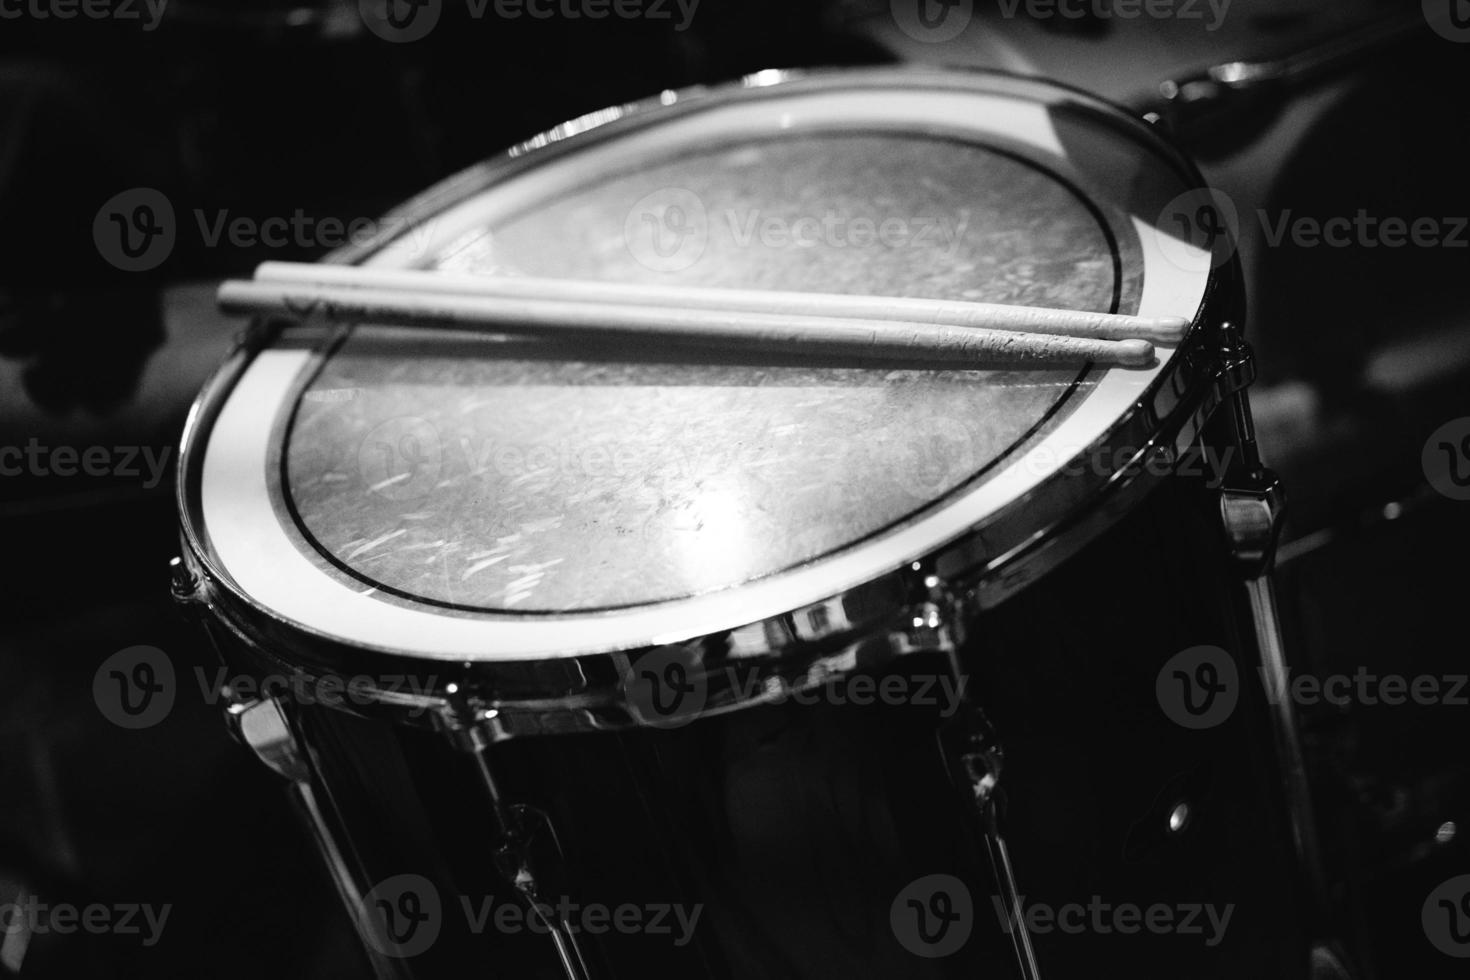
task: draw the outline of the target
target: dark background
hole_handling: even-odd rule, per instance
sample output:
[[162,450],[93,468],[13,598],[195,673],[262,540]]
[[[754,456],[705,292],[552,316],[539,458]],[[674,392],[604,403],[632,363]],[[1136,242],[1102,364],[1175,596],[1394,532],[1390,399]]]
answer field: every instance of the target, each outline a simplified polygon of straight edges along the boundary
[[[1254,394],[1265,451],[1292,494],[1279,580],[1293,654],[1302,670],[1442,675],[1468,672],[1466,609],[1470,507],[1430,488],[1420,459],[1427,437],[1444,423],[1470,414],[1470,249],[1271,246],[1253,215],[1436,217],[1470,216],[1465,169],[1467,46],[1424,28],[1418,3],[1235,2],[1217,31],[1177,21],[1010,16],[983,2],[963,35],[935,45],[904,34],[886,2],[702,1],[687,31],[658,20],[474,20],[453,2],[429,38],[392,45],[364,30],[355,3],[173,2],[154,32],[121,20],[0,19],[0,445],[174,447],[189,403],[239,327],[213,311],[212,284],[266,259],[317,259],[324,249],[208,247],[191,213],[371,218],[448,174],[574,115],[669,88],[726,80],[758,68],[909,60],[1042,73],[1141,108],[1159,107],[1159,83],[1235,59],[1274,57],[1367,23],[1410,22],[1401,40],[1311,82],[1229,99],[1220,115],[1177,117],[1178,133],[1243,214],[1242,245],[1262,376]],[[167,722],[139,733],[112,727],[92,702],[92,674],[110,653],[140,643],[164,648],[181,670],[214,668],[213,654],[178,619],[167,598],[166,562],[177,550],[171,474],[155,487],[131,477],[0,477],[0,900],[24,887],[64,901],[172,903],[163,942],[147,950],[125,937],[51,937],[32,944],[23,976],[362,976],[364,969],[345,919],[274,777],[229,739],[217,707],[194,695],[192,675]],[[1462,834],[1470,825],[1470,707],[1361,707],[1307,711],[1307,740],[1335,884],[1366,976],[1453,976],[1464,967],[1429,948],[1418,920],[1423,899],[1438,882],[1469,870]],[[139,185],[164,191],[180,214],[179,244],[157,270],[124,274],[100,256],[91,229],[103,201]]]

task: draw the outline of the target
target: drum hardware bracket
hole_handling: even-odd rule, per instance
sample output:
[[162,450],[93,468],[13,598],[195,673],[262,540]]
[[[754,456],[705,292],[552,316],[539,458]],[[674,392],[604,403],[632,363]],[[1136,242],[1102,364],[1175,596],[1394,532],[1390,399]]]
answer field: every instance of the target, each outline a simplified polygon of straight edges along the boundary
[[171,595],[175,602],[185,609],[192,607],[198,601],[199,585],[199,578],[188,566],[182,557],[177,556],[169,560]]
[[1252,579],[1268,574],[1272,567],[1283,524],[1285,497],[1278,476],[1262,464],[1246,391],[1256,378],[1254,354],[1236,322],[1228,321],[1221,324],[1221,365],[1218,375],[1223,393],[1230,404],[1240,455],[1225,477],[1220,500],[1221,516],[1235,558],[1244,577]]
[[1322,935],[1314,936],[1316,948],[1332,947],[1332,914],[1298,713],[1287,692],[1289,668],[1272,575],[1286,508],[1286,499],[1278,476],[1261,462],[1246,389],[1255,378],[1254,359],[1236,324],[1222,323],[1223,342],[1221,379],[1229,397],[1240,455],[1220,490],[1220,517],[1250,604],[1259,664],[1268,702],[1274,743],[1281,770],[1289,823],[1301,876],[1311,897],[1315,930],[1329,937],[1324,946]]
[[1021,980],[1039,980],[1040,973],[1030,935],[1025,925],[1021,896],[1014,868],[1001,826],[1004,807],[1004,797],[1000,782],[1004,766],[1004,751],[993,725],[980,707],[970,701],[951,727],[950,738],[958,741],[955,766],[974,807],[1000,899],[1008,911],[1009,931]]
[[286,718],[283,709],[276,699],[268,697],[260,700],[232,700],[226,708],[226,715],[232,733],[239,742],[247,747],[270,769],[290,782],[302,784],[309,782],[309,768]]
[[1221,342],[1219,349],[1220,360],[1217,376],[1221,384],[1221,392],[1225,395],[1232,395],[1246,389],[1256,380],[1257,372],[1253,349],[1245,339],[1239,324],[1233,321],[1225,321],[1220,324]]
[[1274,472],[1264,467],[1227,477],[1227,484],[1221,490],[1220,506],[1223,523],[1230,540],[1230,546],[1244,578],[1253,579],[1268,573],[1272,567],[1283,523],[1285,501],[1279,480]]
[[[1165,124],[1175,134],[1199,153],[1196,137],[1208,136],[1227,152],[1251,145],[1291,98],[1319,85],[1327,84],[1347,75],[1351,70],[1396,47],[1425,40],[1424,17],[1419,10],[1373,18],[1355,28],[1284,55],[1229,61],[1158,83],[1155,95],[1140,108],[1145,118]],[[1219,144],[1222,129],[1228,139]]]
[[572,926],[543,902],[531,848],[537,837],[537,824],[545,831],[559,860],[564,860],[555,827],[547,815],[532,806],[507,802],[489,755],[495,738],[484,726],[486,709],[470,702],[456,685],[449,685],[450,704],[441,715],[448,723],[443,727],[452,743],[473,756],[482,785],[488,796],[493,823],[495,870],[520,897],[530,913],[541,919],[554,945],[567,980],[590,980],[591,973]]
[[905,621],[901,629],[895,632],[892,637],[896,654],[902,656],[912,653],[933,652],[944,653],[952,659],[959,644],[963,642],[963,617],[957,614],[961,601],[946,582],[934,572],[931,563],[916,561],[909,568],[915,579],[912,589],[914,601],[904,613]]

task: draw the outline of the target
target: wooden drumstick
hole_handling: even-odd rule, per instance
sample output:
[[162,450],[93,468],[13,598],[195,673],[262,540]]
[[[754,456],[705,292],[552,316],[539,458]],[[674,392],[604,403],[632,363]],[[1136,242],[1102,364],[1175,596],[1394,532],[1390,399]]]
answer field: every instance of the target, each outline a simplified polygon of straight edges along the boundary
[[352,288],[256,281],[228,281],[221,286],[217,299],[224,312],[278,316],[296,320],[322,319],[336,323],[362,323],[486,330],[542,336],[619,336],[631,340],[672,341],[739,349],[778,350],[942,363],[1038,366],[1092,362],[1144,367],[1154,362],[1154,345],[1143,339],[1114,341],[915,322],[772,314],[733,310],[688,309],[668,306],[606,305],[557,299],[445,293],[383,288]]
[[302,263],[267,262],[256,268],[255,280],[335,287],[399,289],[438,293],[482,295],[531,299],[548,298],[587,303],[746,312],[845,319],[871,319],[1116,340],[1141,339],[1165,345],[1176,345],[1188,331],[1190,323],[1183,317],[1149,317],[951,300],[593,281],[509,276],[479,276],[429,271]]

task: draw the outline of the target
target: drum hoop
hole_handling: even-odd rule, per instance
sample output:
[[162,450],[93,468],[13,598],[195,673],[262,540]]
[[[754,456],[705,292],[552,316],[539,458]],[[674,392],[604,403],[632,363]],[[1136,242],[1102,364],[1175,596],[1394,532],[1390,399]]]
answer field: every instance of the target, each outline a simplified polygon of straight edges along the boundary
[[[1238,320],[1239,269],[1235,260],[1210,273],[1191,333],[1141,398],[1092,446],[1139,447],[1134,458],[1109,476],[1096,475],[1082,493],[1057,501],[1056,473],[928,557],[828,598],[735,630],[687,638],[674,644],[702,668],[706,679],[731,678],[732,663],[781,684],[734,684],[712,690],[704,715],[764,702],[837,673],[916,652],[950,650],[962,635],[965,618],[1028,587],[1111,525],[1166,476],[1135,464],[1193,443],[1228,390],[1221,350],[1221,323]],[[354,644],[276,613],[248,596],[218,562],[202,517],[202,466],[209,433],[240,377],[274,338],[257,324],[246,333],[194,402],[181,441],[176,490],[185,565],[195,586],[188,599],[200,604],[229,632],[226,645],[316,678],[429,666],[440,685],[433,694],[415,697],[377,687],[374,709],[398,721],[485,731],[491,738],[630,727],[643,723],[628,706],[621,684],[639,658],[671,645],[576,654],[545,659],[467,662]],[[995,77],[1071,98],[1103,114],[1174,167],[1190,187],[1205,186],[1194,164],[1149,126],[1108,101],[1059,83],[996,72],[904,67],[854,70],[762,72],[726,86],[686,89],[580,117],[450,177],[388,213],[378,227],[396,230],[402,221],[447,209],[524,169],[585,146],[584,133],[605,137],[607,125],[641,128],[668,120],[670,111],[702,109],[708,97],[771,88],[784,95],[790,85],[819,84],[839,77],[846,87],[972,89],[975,78]],[[376,239],[334,251],[325,262],[358,263],[383,250],[396,236],[387,230]]]

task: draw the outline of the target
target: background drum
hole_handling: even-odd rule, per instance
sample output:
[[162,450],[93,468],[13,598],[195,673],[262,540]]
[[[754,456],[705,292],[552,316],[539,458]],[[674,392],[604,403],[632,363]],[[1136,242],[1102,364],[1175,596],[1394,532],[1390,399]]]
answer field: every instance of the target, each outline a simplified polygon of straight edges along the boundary
[[[228,662],[261,678],[307,678],[319,698],[241,696],[232,713],[244,740],[291,782],[381,975],[434,975],[473,962],[541,975],[827,976],[1002,975],[1034,957],[1044,976],[1090,975],[1102,962],[1146,976],[1302,975],[1313,935],[1311,855],[1289,716],[1265,703],[1255,664],[1281,668],[1266,572],[1274,542],[1273,486],[1253,455],[1235,265],[1217,260],[1198,175],[1143,125],[1067,89],[999,77],[882,71],[796,78],[766,72],[734,87],[593,114],[433,189],[398,212],[409,230],[340,259],[447,270],[963,298],[1195,318],[1190,338],[1149,369],[937,372],[744,355],[717,358],[380,329],[254,332],[203,394],[186,436],[181,514],[187,548],[175,587],[204,617]],[[1016,906],[1166,908],[1193,929],[1033,929],[1031,951],[1003,926]],[[578,912],[592,907],[683,910],[692,926],[678,937],[635,927],[593,935]],[[475,925],[485,898],[536,911],[517,928]],[[858,679],[905,695],[857,704]],[[1023,898],[1009,899],[1005,834]],[[1189,680],[1224,683],[1192,700]],[[1212,936],[1203,909],[1230,916]]]

